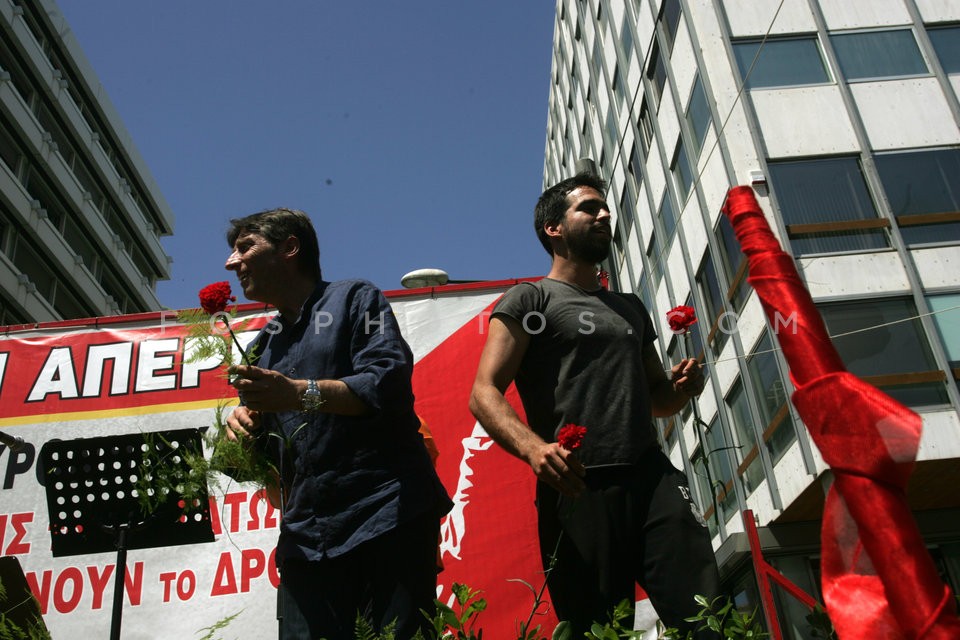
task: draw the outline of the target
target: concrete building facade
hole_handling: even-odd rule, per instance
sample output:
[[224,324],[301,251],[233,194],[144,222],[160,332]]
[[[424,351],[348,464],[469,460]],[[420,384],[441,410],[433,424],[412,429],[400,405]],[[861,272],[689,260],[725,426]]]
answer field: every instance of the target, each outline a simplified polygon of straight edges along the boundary
[[[657,345],[665,361],[676,361],[690,348],[707,363],[708,383],[696,407],[657,425],[673,463],[686,470],[712,533],[724,580],[740,604],[757,604],[756,586],[747,559],[742,511],[752,509],[760,528],[766,555],[782,573],[819,599],[819,523],[830,474],[789,399],[793,389],[771,325],[746,280],[746,263],[721,209],[728,188],[751,184],[781,244],[793,257],[848,368],[918,412],[925,423],[917,464],[909,489],[910,504],[943,578],[958,592],[960,575],[960,322],[960,3],[938,0],[559,0],[557,6],[543,186],[573,175],[588,157],[610,185],[606,195],[615,219],[614,249],[604,266],[615,289],[638,293],[661,328]],[[689,346],[666,331],[665,312],[681,303],[696,307],[699,319]],[[802,607],[783,594],[776,594],[788,638],[808,638]]]
[[160,310],[155,282],[169,278],[170,261],[159,240],[173,231],[172,213],[61,14],[52,0],[0,0],[0,325],[5,325]]

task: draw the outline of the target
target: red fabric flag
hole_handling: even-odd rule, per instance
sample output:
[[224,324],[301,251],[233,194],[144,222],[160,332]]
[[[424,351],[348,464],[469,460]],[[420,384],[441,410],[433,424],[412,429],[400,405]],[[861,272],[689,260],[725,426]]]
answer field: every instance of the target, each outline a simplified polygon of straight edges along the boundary
[[922,422],[918,415],[882,392],[847,372],[827,333],[821,317],[798,274],[793,259],[780,248],[749,186],[731,188],[724,207],[749,263],[749,282],[756,290],[786,358],[796,390],[792,400],[835,478],[826,500],[821,534],[823,591],[829,616],[842,640],[866,640],[912,638],[944,640],[960,638],[960,622],[951,590],[941,581],[907,504],[905,488],[916,457]]

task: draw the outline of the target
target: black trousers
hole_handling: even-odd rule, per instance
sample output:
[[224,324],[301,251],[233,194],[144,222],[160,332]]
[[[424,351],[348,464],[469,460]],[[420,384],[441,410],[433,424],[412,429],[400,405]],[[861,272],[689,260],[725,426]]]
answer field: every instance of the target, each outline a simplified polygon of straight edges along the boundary
[[343,555],[317,562],[285,560],[280,569],[281,578],[278,593],[278,612],[281,640],[354,640],[355,622],[358,614],[367,619],[378,633],[391,622],[395,622],[395,637],[399,640],[409,640],[419,629],[428,630],[427,622],[421,610],[433,614],[436,594],[436,561],[439,518],[431,512],[417,517]]
[[[655,450],[644,457],[641,464],[628,467],[592,468],[587,471],[587,490],[577,498],[565,498],[542,483],[538,484],[539,535],[543,566],[548,569],[555,549],[556,560],[547,577],[548,589],[559,619],[569,621],[574,627],[574,637],[581,637],[594,622],[606,623],[615,605],[624,599],[633,602],[636,582],[643,587],[664,624],[686,632],[698,626],[683,620],[700,610],[693,597],[700,594],[711,600],[719,594],[719,576],[707,528],[691,499],[685,475],[674,467],[662,452]],[[717,638],[711,633],[698,634],[695,638]]]

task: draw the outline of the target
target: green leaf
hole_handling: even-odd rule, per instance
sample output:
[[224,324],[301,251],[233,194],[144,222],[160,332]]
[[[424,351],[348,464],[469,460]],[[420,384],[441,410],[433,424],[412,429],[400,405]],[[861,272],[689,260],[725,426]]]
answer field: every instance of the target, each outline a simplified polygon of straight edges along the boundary
[[573,637],[573,631],[572,627],[568,621],[560,621],[554,630],[550,640],[571,640]]

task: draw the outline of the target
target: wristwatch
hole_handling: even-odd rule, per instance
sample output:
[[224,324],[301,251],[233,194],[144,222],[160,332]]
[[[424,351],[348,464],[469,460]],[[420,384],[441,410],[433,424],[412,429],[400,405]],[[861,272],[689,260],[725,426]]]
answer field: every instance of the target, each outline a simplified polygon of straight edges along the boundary
[[316,381],[311,379],[307,381],[307,387],[300,398],[301,412],[306,413],[312,413],[318,411],[325,402]]

